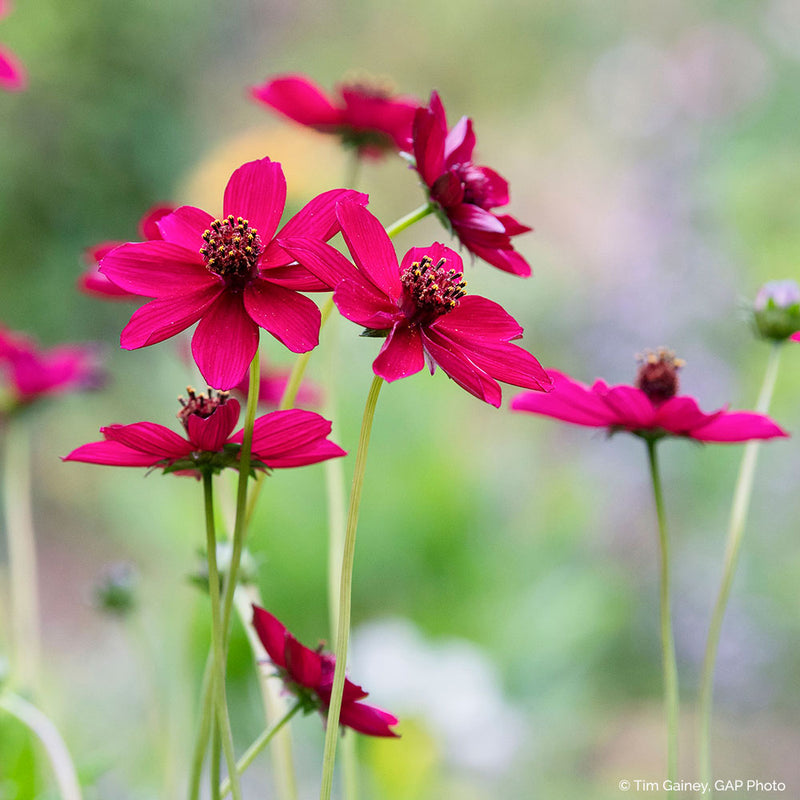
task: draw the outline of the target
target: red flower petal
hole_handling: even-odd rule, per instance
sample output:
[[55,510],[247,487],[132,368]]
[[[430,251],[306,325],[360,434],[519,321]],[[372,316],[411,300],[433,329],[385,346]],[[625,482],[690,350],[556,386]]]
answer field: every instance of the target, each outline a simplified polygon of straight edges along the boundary
[[471,230],[501,234],[505,235],[505,225],[493,214],[476,205],[465,203],[447,209],[448,216],[461,235],[463,229],[470,229],[464,232],[468,235]]
[[214,301],[223,291],[222,286],[215,282],[202,290],[186,295],[153,300],[136,311],[127,325],[122,331],[120,340],[122,348],[130,350],[158,343],[177,334],[197,321]]
[[397,256],[391,241],[382,225],[367,209],[353,203],[340,203],[337,207],[337,216],[341,225],[343,236],[355,262],[373,283],[390,297],[399,298],[402,292]]
[[402,315],[395,301],[390,298],[359,275],[358,281],[344,280],[336,288],[333,295],[334,301],[341,314],[348,319],[367,328],[378,330],[390,330]]
[[283,251],[276,239],[288,239],[298,237],[327,241],[339,231],[339,223],[336,217],[336,204],[340,201],[351,202],[364,206],[368,203],[368,195],[347,189],[335,189],[321,194],[311,200],[281,228],[276,237],[270,242],[262,256],[259,265],[261,269],[289,264],[294,259]]
[[158,226],[158,222],[164,217],[176,210],[174,206],[170,205],[158,205],[149,209],[141,219],[139,225],[139,229],[143,239],[150,240],[159,240],[163,238]]
[[314,689],[318,686],[322,673],[322,659],[320,654],[300,644],[294,636],[287,632],[285,639],[285,665],[293,682],[307,688]]
[[691,437],[699,441],[710,442],[730,443],[747,441],[753,439],[763,440],[780,437],[788,437],[787,433],[768,417],[754,412],[724,412],[708,423],[691,432]]
[[[328,436],[331,431],[332,423],[314,412],[297,409],[288,409],[269,413],[254,420],[253,451],[264,457],[288,453],[297,448]],[[230,440],[239,443],[243,441],[243,430],[239,430]]]
[[153,466],[163,459],[159,456],[132,449],[118,442],[104,440],[83,445],[75,449],[67,456],[61,460],[66,461],[73,461],[112,466],[146,467]]
[[294,353],[308,352],[318,345],[321,320],[320,310],[312,300],[296,292],[265,280],[257,279],[247,286],[244,293],[244,305],[250,317],[256,324],[265,329]]
[[230,399],[225,404],[217,406],[210,416],[203,418],[196,414],[189,415],[187,421],[187,429],[189,438],[195,449],[210,452],[217,452],[222,450],[238,421],[240,413],[240,405],[236,399]]
[[21,63],[14,54],[4,49],[0,49],[0,88],[9,91],[16,91],[23,90],[27,85],[27,75]]
[[258,328],[245,311],[241,294],[224,291],[204,314],[194,334],[192,341],[192,353],[199,370],[210,387],[220,390],[227,390],[237,385],[243,378],[258,348],[259,338]]
[[646,394],[639,389],[629,386],[622,385],[611,387],[602,399],[613,413],[615,418],[613,423],[623,426],[631,430],[650,429],[654,427],[655,413],[655,408]]
[[285,641],[287,633],[287,629],[279,620],[262,608],[253,605],[253,617],[252,624],[258,635],[260,640],[273,663],[282,668],[286,666],[285,657]]
[[[301,265],[312,273],[331,290],[346,278],[361,284],[366,282],[354,265],[340,252],[330,245],[320,240],[304,237],[300,238],[279,239],[281,245],[291,258],[297,260]],[[268,277],[272,280],[272,272]]]
[[531,267],[521,255],[511,248],[486,247],[471,240],[464,240],[465,246],[475,255],[492,265],[506,272],[523,277],[529,277],[532,273]]
[[453,127],[447,135],[444,149],[445,161],[448,166],[460,163],[471,162],[476,142],[476,138],[473,129],[472,121],[464,115]]
[[416,113],[413,126],[413,137],[416,168],[426,185],[431,186],[444,170],[444,152],[447,133],[447,124],[445,112],[437,93],[433,91],[430,101],[430,108],[420,108]]
[[498,383],[472,362],[467,351],[459,345],[437,333],[434,329],[427,329],[422,334],[424,347],[436,364],[440,366],[446,374],[465,390],[482,400],[496,407],[500,406],[502,399],[502,393]]
[[379,354],[373,363],[373,372],[379,376],[390,382],[415,374],[423,369],[425,362],[422,341],[418,327],[411,328],[407,325],[401,323],[395,326],[384,342]]
[[155,456],[159,459],[184,457],[192,452],[193,448],[191,443],[170,429],[160,424],[145,421],[127,425],[113,425],[101,428],[101,432],[107,440],[116,442],[134,450]]
[[384,737],[398,737],[397,733],[393,732],[389,727],[398,724],[397,718],[382,709],[359,702],[343,703],[340,713],[340,724],[349,727],[358,732],[368,735]]
[[156,237],[180,246],[197,255],[197,260],[204,265],[203,259],[199,252],[205,243],[202,237],[204,232],[209,229],[214,219],[210,214],[198,208],[190,206],[183,206],[170,213],[164,214],[152,225],[160,235]]
[[301,124],[314,127],[325,127],[337,125],[341,119],[341,111],[335,107],[318,86],[302,75],[287,75],[269,81],[261,87],[256,87],[251,90],[254,97],[295,121]]
[[243,164],[234,172],[229,180],[225,190],[223,204],[223,216],[242,217],[248,221],[251,227],[255,227],[263,243],[267,243],[273,238],[285,206],[286,196],[286,182],[280,164],[267,158]]
[[460,299],[457,307],[432,323],[432,327],[463,343],[472,340],[507,341],[519,338],[523,335],[523,328],[499,304],[477,295],[467,295]]
[[222,289],[222,281],[207,270],[198,251],[194,253],[179,245],[163,241],[149,241],[141,243],[127,243],[113,250],[101,260],[100,271],[116,285],[129,292],[149,297],[162,298],[198,291],[212,285]]
[[686,396],[673,396],[657,407],[653,421],[654,427],[662,428],[677,435],[688,435],[693,429],[710,422],[723,412],[719,411],[708,414],[702,412],[694,398]]

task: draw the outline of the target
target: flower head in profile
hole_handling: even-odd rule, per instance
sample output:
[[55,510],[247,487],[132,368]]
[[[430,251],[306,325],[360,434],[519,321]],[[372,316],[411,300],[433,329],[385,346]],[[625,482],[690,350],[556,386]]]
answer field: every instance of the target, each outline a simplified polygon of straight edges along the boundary
[[498,381],[539,391],[547,391],[551,381],[537,360],[528,352],[510,342],[521,337],[524,329],[499,305],[485,298],[467,294],[460,255],[440,244],[410,249],[399,263],[393,246],[380,222],[362,206],[344,202],[338,205],[337,214],[343,235],[355,265],[327,244],[298,239],[281,240],[284,248],[334,289],[334,301],[342,315],[367,329],[368,335],[386,338],[373,367],[374,373],[390,382],[420,372],[427,362],[432,373],[437,365],[467,392],[499,408],[502,397]]
[[[154,299],[136,311],[121,335],[121,346],[129,350],[152,345],[173,336],[199,321],[192,340],[192,355],[206,382],[215,389],[228,390],[241,381],[258,347],[260,326],[295,353],[306,352],[318,345],[321,312],[313,301],[298,292],[323,290],[327,288],[300,266],[278,245],[275,236],[285,205],[287,185],[280,165],[266,158],[244,164],[233,173],[225,189],[222,216],[215,219],[210,213],[185,205],[156,222],[163,240],[124,244],[103,257],[99,270],[123,290]],[[366,196],[341,188],[318,195],[285,224],[278,235],[328,239],[336,233],[335,203],[344,198],[366,203]]]
[[[106,241],[87,248],[84,255],[89,268],[78,278],[78,288],[84,293],[104,299],[113,300],[125,300],[138,299],[140,295],[121,288],[114,284],[98,269],[103,258],[116,248],[125,243],[121,241]],[[157,224],[158,220],[174,211],[174,206],[164,205],[159,205],[149,209],[139,222],[139,230],[142,240],[159,241],[163,239]]]
[[416,167],[432,201],[460,241],[471,253],[504,271],[524,277],[530,276],[531,268],[522,256],[514,250],[511,238],[532,230],[509,215],[493,213],[494,208],[507,205],[509,201],[508,182],[494,170],[474,163],[473,156],[476,140],[471,120],[463,116],[449,132],[445,110],[437,93],[433,91],[429,106],[418,110],[414,119],[413,145]]
[[553,392],[546,396],[536,393],[525,393],[516,397],[510,406],[514,410],[539,414],[575,424],[606,429],[611,433],[626,431],[651,440],[669,436],[689,438],[702,442],[742,442],[754,439],[769,439],[788,435],[766,415],[746,411],[732,412],[724,408],[708,413],[701,411],[694,397],[678,395],[679,382],[678,371],[684,363],[664,348],[643,355],[635,385],[610,386],[600,379],[589,387],[555,370],[547,371],[553,382]]
[[[244,430],[233,433],[240,414],[240,403],[225,393],[197,393],[189,387],[188,398],[180,397],[181,409],[177,415],[183,425],[184,436],[160,424],[148,422],[102,427],[103,440],[82,445],[70,453],[64,460],[115,466],[158,467],[165,471],[198,476],[205,470],[217,472],[227,467],[237,469]],[[331,430],[331,423],[316,413],[294,409],[269,413],[254,420],[251,468],[261,470],[309,465],[345,455],[345,451],[327,438]]]
[[34,340],[22,334],[10,331],[0,326],[0,410],[8,410],[27,405],[41,398],[73,391],[99,388],[104,381],[97,347],[90,345],[63,345],[52,348],[40,348]]
[[[270,659],[277,668],[286,688],[301,700],[307,711],[318,710],[325,716],[330,704],[335,666],[335,657],[322,651],[321,647],[314,651],[299,643],[280,621],[264,609],[253,605],[253,625]],[[382,709],[360,702],[369,694],[346,678],[344,688],[339,724],[367,735],[386,737],[399,736],[390,728],[398,723],[397,718]]]
[[360,155],[378,157],[391,150],[410,151],[413,119],[421,103],[413,98],[394,95],[388,88],[362,81],[343,83],[337,87],[333,97],[328,97],[323,90],[304,75],[285,75],[271,79],[263,85],[252,89],[254,98],[296,122],[319,131],[339,135],[344,145],[355,148]]
[[[24,69],[14,54],[4,48],[0,48],[0,89],[8,91],[16,91],[23,90],[27,84],[27,77]],[[0,18],[4,17],[10,10],[10,0],[0,0]]]

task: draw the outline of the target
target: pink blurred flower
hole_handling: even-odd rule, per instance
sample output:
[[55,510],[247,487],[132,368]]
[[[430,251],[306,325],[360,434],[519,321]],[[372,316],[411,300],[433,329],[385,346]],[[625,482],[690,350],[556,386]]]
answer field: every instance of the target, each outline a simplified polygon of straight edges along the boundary
[[[253,625],[270,658],[277,668],[286,688],[303,702],[306,711],[317,709],[325,716],[330,704],[336,658],[320,649],[312,650],[300,644],[279,620],[265,610],[253,605]],[[382,709],[359,702],[369,694],[346,678],[340,716],[340,724],[367,735],[386,737],[399,736],[390,728],[398,723],[397,718]]]
[[[17,91],[25,89],[27,85],[27,76],[25,71],[21,64],[14,54],[4,48],[0,48],[0,88],[9,91]],[[10,0],[0,0],[0,18],[4,17],[10,10]]]
[[[104,440],[81,445],[62,460],[116,466],[162,467],[165,471],[199,476],[203,469],[219,471],[227,467],[238,468],[239,452],[243,438],[243,429],[231,436],[240,414],[240,404],[225,393],[204,395],[188,388],[189,399],[180,398],[182,408],[178,415],[184,427],[186,438],[161,425],[147,421],[126,425],[113,425],[101,428]],[[255,420],[252,447],[252,468],[262,470],[309,465],[347,454],[339,446],[327,439],[332,424],[316,413],[293,409],[269,413]]]
[[[292,370],[276,368],[264,363],[262,358],[258,403],[260,407],[277,408],[281,401]],[[320,406],[322,401],[322,393],[319,387],[305,378],[299,388],[296,398],[296,406]],[[249,388],[249,375],[245,374],[244,379],[231,390],[246,399]]]
[[393,95],[387,90],[360,82],[347,83],[337,86],[335,97],[329,98],[320,87],[304,75],[285,75],[271,79],[261,87],[254,87],[251,91],[256,100],[269,106],[290,119],[319,131],[339,135],[345,145],[356,148],[360,155],[378,157],[390,150],[410,151],[413,119],[420,104],[415,98]]
[[[258,347],[260,326],[294,352],[307,352],[317,346],[321,314],[313,301],[298,292],[326,290],[325,286],[284,252],[274,238],[286,201],[286,182],[280,165],[266,158],[244,164],[233,173],[225,190],[221,220],[195,207],[184,206],[157,221],[163,240],[126,244],[110,252],[101,262],[100,271],[123,290],[155,298],[135,312],[120,338],[124,349],[135,349],[160,342],[177,334],[199,320],[192,342],[192,354],[206,382],[216,389],[228,389],[240,383]],[[283,226],[279,236],[304,236],[326,240],[336,233],[335,202],[344,198],[366,202],[366,195],[339,188],[317,196]]]
[[464,117],[448,132],[446,113],[437,92],[432,92],[429,108],[420,108],[415,115],[413,134],[413,151],[416,161],[416,168],[429,192],[430,198],[437,206],[457,237],[470,252],[502,270],[524,277],[530,276],[531,268],[522,256],[514,250],[511,237],[530,231],[530,227],[523,225],[510,215],[498,215],[492,212],[493,208],[509,204],[508,182],[493,169],[476,165],[472,160],[476,139],[470,118]]
[[380,223],[366,208],[344,201],[336,207],[342,233],[357,267],[328,244],[301,239],[281,240],[282,247],[334,289],[334,302],[345,317],[386,338],[373,367],[374,373],[390,382],[422,371],[427,359],[431,373],[438,364],[460,387],[498,408],[502,398],[498,381],[546,392],[551,381],[534,356],[510,342],[521,337],[524,329],[499,305],[482,297],[466,294],[460,255],[440,244],[408,250],[399,266],[393,245]]
[[[91,267],[78,278],[78,288],[85,293],[105,299],[114,300],[122,300],[137,299],[140,295],[120,288],[110,281],[98,268],[103,258],[116,248],[125,243],[121,241],[106,241],[88,248],[85,252],[85,260]],[[158,241],[163,239],[157,224],[158,220],[174,211],[176,207],[169,205],[159,205],[150,209],[141,219],[139,225],[139,231],[142,239]]]
[[789,436],[767,416],[752,412],[730,412],[725,408],[709,413],[701,411],[694,397],[678,395],[678,370],[683,363],[667,350],[647,354],[640,369],[635,386],[622,385],[610,386],[598,379],[590,388],[555,370],[547,371],[553,382],[553,391],[548,395],[530,392],[519,395],[512,401],[511,409],[539,414],[575,424],[606,429],[611,433],[627,431],[647,439],[675,436],[689,438],[704,442],[742,442],[754,439],[767,439]]
[[0,391],[10,394],[8,405],[12,408],[30,403],[40,398],[76,390],[98,388],[104,381],[97,347],[90,345],[63,345],[48,349],[40,348],[34,340],[22,334],[10,331],[0,326]]

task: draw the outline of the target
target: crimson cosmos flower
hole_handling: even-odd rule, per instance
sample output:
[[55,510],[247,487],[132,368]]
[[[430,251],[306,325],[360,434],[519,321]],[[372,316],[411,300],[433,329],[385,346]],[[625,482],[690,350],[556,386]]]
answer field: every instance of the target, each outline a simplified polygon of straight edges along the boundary
[[[121,241],[106,241],[88,248],[85,252],[85,258],[90,267],[78,280],[78,288],[85,293],[105,299],[116,300],[124,300],[137,299],[140,295],[128,291],[119,287],[110,281],[104,274],[99,271],[99,266],[103,258],[116,248],[125,243]],[[141,219],[139,225],[139,232],[144,240],[153,240],[158,241],[163,239],[157,224],[158,220],[174,211],[176,207],[168,205],[159,205],[150,209]]]
[[433,91],[429,107],[420,108],[415,115],[413,134],[413,149],[417,170],[428,190],[430,198],[437,206],[461,242],[470,252],[502,270],[524,277],[531,276],[531,268],[522,256],[514,250],[510,237],[530,231],[530,227],[523,225],[510,215],[499,215],[492,212],[493,208],[509,204],[508,182],[493,169],[476,165],[472,160],[476,139],[470,118],[464,117],[448,132],[445,110],[437,93]]
[[[284,209],[287,187],[280,164],[266,158],[244,164],[233,173],[225,189],[221,220],[197,208],[185,205],[156,222],[164,240],[123,244],[104,257],[99,270],[123,290],[155,298],[135,312],[120,336],[123,349],[135,349],[160,342],[177,334],[199,320],[192,342],[192,354],[206,382],[216,389],[229,389],[241,381],[258,347],[260,326],[294,352],[306,352],[317,346],[321,315],[315,303],[298,291],[319,291],[327,288],[290,258],[273,239]],[[366,203],[366,195],[338,188],[315,197],[282,227],[280,235],[328,239],[336,233],[335,202],[344,197]]]
[[523,329],[501,306],[483,297],[466,295],[461,256],[439,243],[409,250],[398,265],[396,252],[382,225],[368,210],[353,203],[340,202],[336,209],[343,236],[357,267],[326,243],[299,239],[281,240],[282,247],[322,280],[334,288],[334,302],[345,317],[386,338],[373,367],[374,373],[390,382],[420,372],[427,358],[432,373],[437,363],[460,387],[498,408],[502,398],[498,381],[546,392],[551,381],[537,360],[530,354],[510,341],[522,337]]
[[[240,415],[240,404],[225,393],[196,394],[190,387],[188,399],[180,398],[182,407],[178,415],[185,429],[186,438],[159,424],[145,421],[127,425],[113,425],[99,429],[105,439],[80,446],[63,459],[111,466],[160,467],[165,471],[198,476],[204,468],[219,471],[227,467],[237,468],[243,430],[231,435]],[[293,409],[273,412],[255,419],[252,446],[252,468],[264,470],[307,465],[346,455],[345,451],[327,439],[332,424],[316,413]]]
[[361,155],[377,157],[390,150],[410,151],[413,119],[421,103],[412,97],[392,96],[387,90],[358,82],[341,84],[336,90],[338,97],[329,98],[320,88],[304,75],[285,75],[270,79],[265,85],[251,89],[255,99],[296,122],[322,132],[338,134],[345,145],[355,147]]
[[[18,91],[24,89],[27,84],[27,79],[26,74],[22,66],[16,57],[10,52],[0,47],[0,88],[9,91]],[[10,0],[0,0],[0,18],[4,17],[10,10]]]
[[[324,716],[330,705],[335,666],[335,657],[318,649],[312,650],[300,644],[281,622],[263,608],[253,605],[253,625],[271,660],[277,668],[286,688],[302,701],[307,711],[318,709]],[[399,736],[390,727],[398,723],[397,718],[382,709],[359,702],[369,694],[346,678],[340,715],[340,724],[367,735],[386,737]]]
[[98,349],[90,345],[63,345],[48,349],[40,348],[35,341],[25,335],[10,331],[0,326],[0,379],[0,392],[11,394],[3,404],[11,408],[26,405],[42,397],[78,390],[97,388],[102,385],[104,378],[99,362]]
[[752,412],[730,412],[725,408],[709,413],[701,411],[695,399],[689,396],[679,396],[677,371],[683,363],[670,352],[662,350],[647,354],[640,369],[635,386],[624,385],[610,386],[600,379],[590,387],[576,381],[561,372],[548,370],[553,382],[553,392],[545,396],[534,392],[521,394],[512,401],[512,410],[530,412],[585,426],[607,428],[609,432],[627,431],[648,439],[675,436],[689,438],[703,442],[742,442],[754,439],[769,439],[788,435],[767,416]]

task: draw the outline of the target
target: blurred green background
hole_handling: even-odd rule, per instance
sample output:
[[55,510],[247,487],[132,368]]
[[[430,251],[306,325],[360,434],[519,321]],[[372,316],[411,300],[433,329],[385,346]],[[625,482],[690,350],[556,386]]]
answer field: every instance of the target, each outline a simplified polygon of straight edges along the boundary
[[[516,241],[536,273],[525,282],[476,262],[468,271],[470,290],[501,302],[526,328],[524,343],[542,362],[585,380],[631,381],[637,351],[665,344],[687,360],[682,386],[707,408],[754,405],[768,347],[752,338],[744,307],[765,279],[800,278],[800,142],[797,137],[800,7],[790,0],[647,3],[581,0],[561,2],[268,2],[22,1],[0,25],[0,37],[31,73],[28,92],[0,95],[0,322],[49,343],[104,341],[111,379],[105,391],[51,403],[31,416],[46,663],[46,705],[70,744],[92,800],[182,797],[199,679],[208,644],[207,602],[188,581],[204,539],[200,488],[192,481],[58,462],[105,424],[146,419],[171,424],[178,394],[200,378],[170,343],[130,353],[118,350],[118,335],[134,306],[96,301],[75,291],[84,248],[105,239],[134,239],[140,214],[159,201],[218,209],[227,176],[243,161],[266,155],[284,163],[293,208],[343,181],[347,161],[331,141],[277,118],[248,99],[247,88],[277,73],[304,71],[328,89],[352,71],[391,77],[399,90],[423,98],[438,89],[453,124],[462,113],[474,118],[480,160],[510,179],[512,213],[536,231]],[[401,741],[361,741],[364,798],[407,800],[518,798],[617,798],[619,779],[661,779],[664,765],[655,523],[642,443],[486,407],[446,379],[422,374],[385,388],[377,412],[361,514],[355,576],[353,677],[401,718]],[[788,797],[800,793],[800,654],[797,448],[791,441],[763,448],[742,560],[719,651],[714,747],[717,776],[784,780]],[[693,780],[695,691],[741,449],[668,442],[661,450],[674,562],[674,618],[683,699],[682,779]],[[248,545],[258,562],[264,604],[310,645],[327,638],[326,517],[322,466],[276,473],[267,483]],[[321,384],[332,374],[337,409],[333,438],[353,452],[377,343],[337,318],[311,361],[310,376]],[[0,799],[55,797],[29,739],[5,718],[0,721]],[[422,202],[420,188],[400,158],[361,171],[372,210],[387,224]],[[261,729],[260,703],[244,633],[236,629],[230,672],[237,750],[242,751]],[[138,610],[126,623],[101,616],[90,604],[91,587],[107,562],[131,560],[140,574]],[[317,796],[322,726],[311,717],[293,724],[302,798]],[[788,430],[799,429],[797,353],[790,346],[784,356],[773,413]],[[399,237],[398,250],[447,236],[430,218]],[[247,792],[268,797],[269,761],[251,769]],[[292,362],[267,335],[261,351],[272,364]]]

